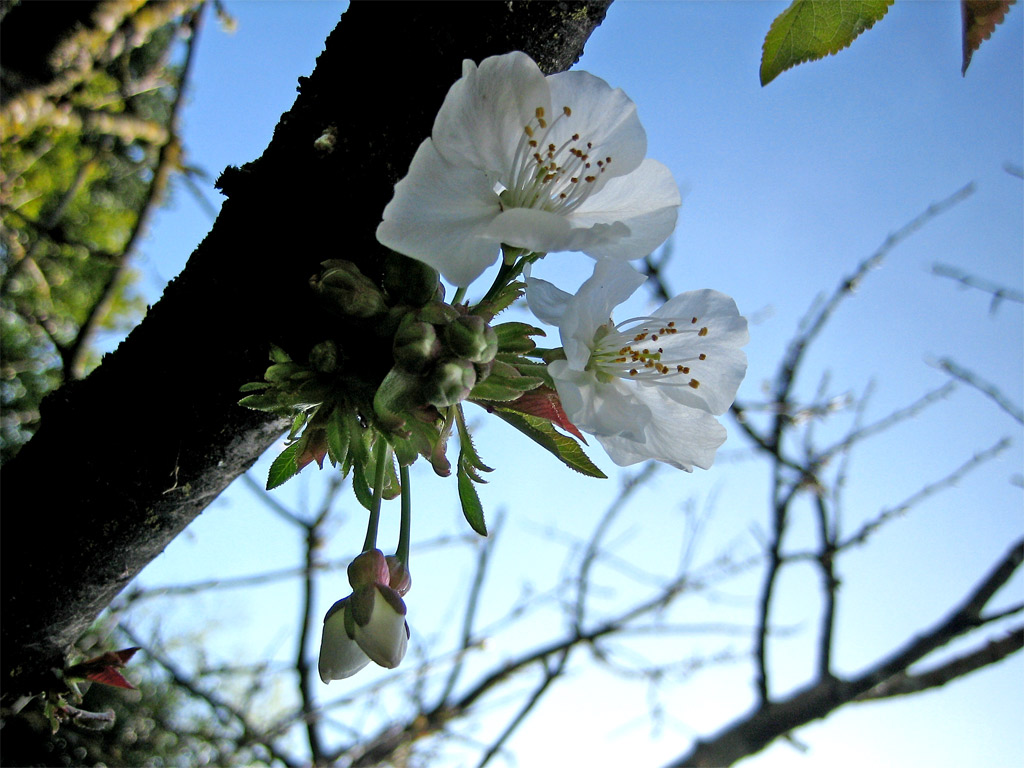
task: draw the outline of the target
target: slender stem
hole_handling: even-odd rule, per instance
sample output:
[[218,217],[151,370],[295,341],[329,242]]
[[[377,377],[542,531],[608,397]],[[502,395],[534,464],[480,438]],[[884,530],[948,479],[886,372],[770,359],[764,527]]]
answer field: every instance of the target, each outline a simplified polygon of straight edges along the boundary
[[411,492],[409,484],[409,470],[407,466],[400,465],[401,507],[400,530],[396,556],[403,564],[408,565],[410,549],[411,519]]
[[368,551],[376,548],[376,543],[385,474],[388,460],[390,456],[390,447],[383,437],[379,435],[375,450],[375,475],[373,491],[373,497],[363,551]]
[[[494,297],[499,291],[510,283],[522,273],[526,266],[540,259],[547,254],[534,252],[530,253],[521,251],[517,253],[513,250],[509,254],[514,254],[512,263],[504,260],[494,281],[484,297],[477,305],[485,303]],[[520,258],[519,254],[524,254]]]
[[465,296],[467,289],[466,287],[458,287],[451,302],[452,305],[455,305],[461,302]]

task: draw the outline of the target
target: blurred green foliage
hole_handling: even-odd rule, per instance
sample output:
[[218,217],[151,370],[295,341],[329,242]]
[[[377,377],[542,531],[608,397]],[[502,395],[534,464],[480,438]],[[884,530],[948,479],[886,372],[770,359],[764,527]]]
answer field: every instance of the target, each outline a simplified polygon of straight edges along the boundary
[[161,199],[169,172],[180,166],[174,114],[181,84],[183,41],[189,35],[200,1],[148,3],[127,1],[96,3],[21,3],[6,11],[3,21],[2,101],[0,105],[0,395],[0,461],[8,461],[38,428],[40,400],[65,380],[82,377],[99,362],[92,342],[99,330],[125,330],[139,320],[146,307],[134,289],[136,274],[128,265],[149,210]]

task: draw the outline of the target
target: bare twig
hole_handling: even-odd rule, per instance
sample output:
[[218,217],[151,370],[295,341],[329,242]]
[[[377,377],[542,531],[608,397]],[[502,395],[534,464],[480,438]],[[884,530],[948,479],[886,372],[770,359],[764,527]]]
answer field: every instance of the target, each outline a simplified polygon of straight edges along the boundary
[[1019,423],[1024,424],[1024,411],[1005,397],[997,387],[947,358],[943,358],[934,363],[937,367],[958,380],[978,390],[988,397]]

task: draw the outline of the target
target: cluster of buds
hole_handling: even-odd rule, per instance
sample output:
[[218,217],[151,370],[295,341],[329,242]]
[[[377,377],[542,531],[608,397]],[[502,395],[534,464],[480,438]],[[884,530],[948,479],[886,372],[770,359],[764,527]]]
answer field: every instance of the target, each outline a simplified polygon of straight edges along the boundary
[[395,334],[393,344],[394,367],[374,404],[377,415],[387,422],[397,412],[419,405],[430,405],[440,409],[455,405],[468,397],[474,386],[489,374],[498,349],[498,336],[480,315],[466,314],[464,306],[455,307],[435,301],[405,316]]
[[350,677],[365,667],[370,661],[389,669],[397,667],[404,657],[410,633],[405,618],[407,612],[403,597],[411,587],[411,578],[406,565],[395,556],[385,557],[379,549],[362,552],[348,567],[348,577],[354,592],[332,605],[325,617],[318,669],[323,682]]

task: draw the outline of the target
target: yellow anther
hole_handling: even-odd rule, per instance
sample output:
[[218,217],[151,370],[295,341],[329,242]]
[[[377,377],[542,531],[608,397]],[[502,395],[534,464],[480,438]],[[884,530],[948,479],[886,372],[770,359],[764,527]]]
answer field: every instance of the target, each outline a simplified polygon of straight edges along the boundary
[[542,119],[545,114],[545,109],[542,107],[537,107],[535,110],[535,115],[538,119]]
[[571,116],[571,111],[570,107],[566,106],[563,106],[563,112],[566,117]]
[[706,360],[706,354],[702,353],[700,354],[699,355],[699,359],[703,361],[704,360]]
[[634,368],[635,369],[630,369],[629,374],[630,376],[634,376],[638,375],[638,370]]
[[691,379],[688,383],[690,387],[695,389],[699,388],[700,384],[698,380],[694,379]]
[[706,327],[702,327],[698,333],[699,334],[697,335],[702,337],[707,335],[708,333],[708,328]]

